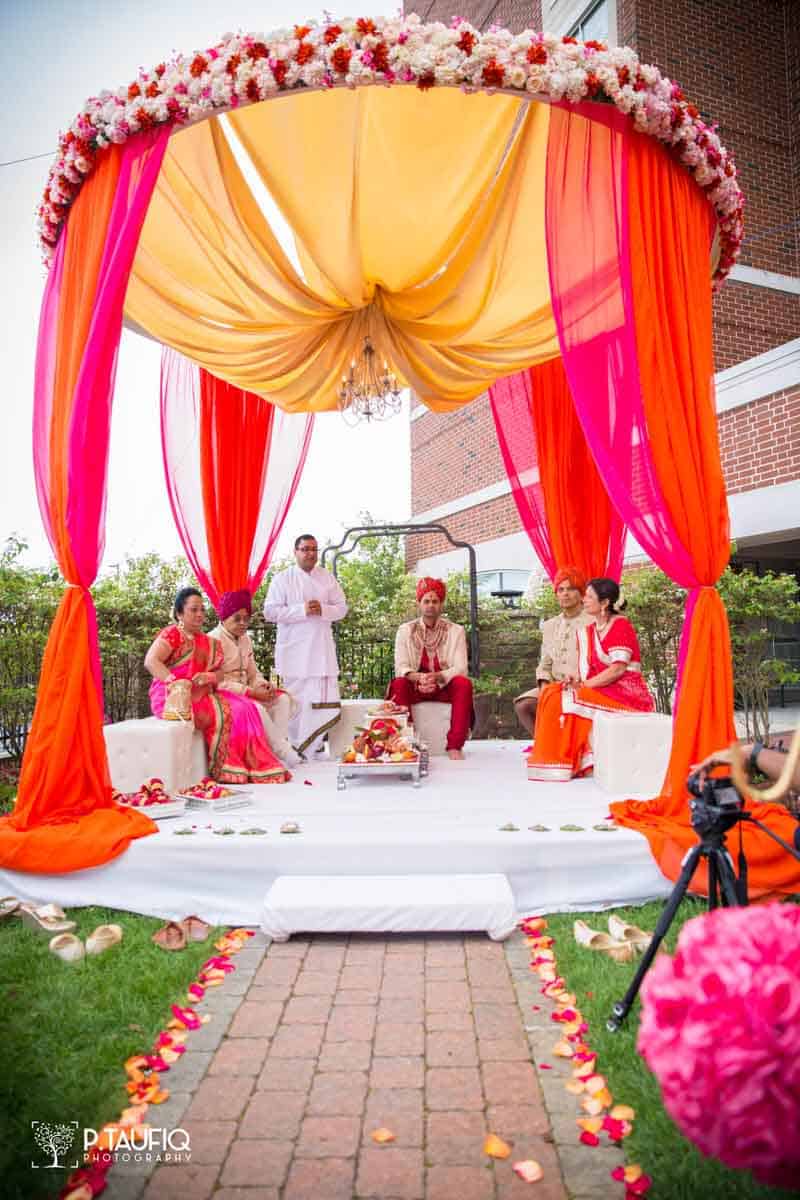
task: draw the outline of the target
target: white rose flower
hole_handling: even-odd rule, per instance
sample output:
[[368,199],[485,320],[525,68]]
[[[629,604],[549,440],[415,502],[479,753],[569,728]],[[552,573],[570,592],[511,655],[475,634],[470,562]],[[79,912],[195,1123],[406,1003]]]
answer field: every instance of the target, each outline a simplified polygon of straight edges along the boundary
[[521,89],[525,87],[527,78],[525,69],[520,65],[514,65],[506,72],[506,81],[512,88]]

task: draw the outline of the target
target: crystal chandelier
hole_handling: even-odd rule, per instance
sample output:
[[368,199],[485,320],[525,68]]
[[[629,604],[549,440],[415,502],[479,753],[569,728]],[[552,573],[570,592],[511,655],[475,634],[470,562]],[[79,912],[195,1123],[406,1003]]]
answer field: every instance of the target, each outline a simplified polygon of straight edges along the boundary
[[401,411],[401,389],[398,379],[389,369],[387,361],[383,362],[382,371],[378,369],[376,351],[368,335],[358,358],[352,358],[348,375],[344,376],[337,396],[339,408],[348,424],[355,425],[360,421],[385,420]]

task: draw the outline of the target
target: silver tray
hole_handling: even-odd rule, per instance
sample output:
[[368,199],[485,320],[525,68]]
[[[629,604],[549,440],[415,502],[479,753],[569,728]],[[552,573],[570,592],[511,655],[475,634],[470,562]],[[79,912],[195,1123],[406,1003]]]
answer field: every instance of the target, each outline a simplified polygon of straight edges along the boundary
[[347,785],[347,780],[351,778],[364,778],[393,776],[410,779],[413,787],[419,787],[422,775],[420,757],[413,761],[397,762],[382,762],[346,763],[339,761],[337,772],[337,790],[344,790]]
[[184,815],[186,807],[183,797],[176,797],[166,803],[147,805],[138,805],[124,804],[124,806],[143,813],[156,821]]

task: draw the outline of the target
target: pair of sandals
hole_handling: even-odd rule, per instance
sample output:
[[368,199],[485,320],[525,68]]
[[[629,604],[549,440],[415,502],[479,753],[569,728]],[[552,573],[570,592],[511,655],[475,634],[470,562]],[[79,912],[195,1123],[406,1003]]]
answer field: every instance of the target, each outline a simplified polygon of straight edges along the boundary
[[86,955],[97,956],[121,942],[123,937],[122,927],[116,924],[105,924],[99,926],[87,936],[85,944],[75,934],[67,932],[58,934],[49,941],[49,949],[55,956],[68,963],[77,962],[83,959]]
[[53,902],[41,905],[22,901],[12,895],[0,899],[0,920],[18,915],[26,925],[34,930],[51,936],[75,930],[76,922],[67,918],[63,909]]
[[211,931],[211,925],[196,915],[189,915],[179,922],[169,921],[153,934],[151,940],[162,949],[169,951],[178,951],[184,949],[189,942],[203,942],[207,939]]
[[592,930],[583,920],[574,921],[574,935],[576,943],[587,949],[602,952],[616,962],[627,963],[633,961],[637,954],[643,953],[652,940],[652,933],[643,930],[637,926],[626,922],[612,914],[608,919],[608,932]]

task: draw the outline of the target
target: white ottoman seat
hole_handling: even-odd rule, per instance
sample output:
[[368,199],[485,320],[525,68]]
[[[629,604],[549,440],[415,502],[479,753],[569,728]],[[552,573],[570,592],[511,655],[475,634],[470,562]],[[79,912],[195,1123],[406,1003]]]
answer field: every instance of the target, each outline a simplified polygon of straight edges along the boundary
[[452,704],[443,702],[429,701],[412,705],[411,712],[414,729],[418,740],[427,745],[430,756],[443,756],[446,752],[446,741],[451,722]]
[[617,794],[624,793],[653,797],[660,793],[669,760],[672,736],[672,717],[660,713],[606,712],[596,714],[593,721],[592,740],[594,763],[594,780],[606,792]]
[[383,702],[379,699],[366,699],[360,698],[341,701],[341,717],[328,733],[328,739],[331,757],[338,760],[344,751],[351,743],[358,727],[365,727],[370,722],[367,713],[378,707]]
[[117,790],[128,793],[135,792],[148,778],[157,777],[162,780],[168,792],[178,791],[198,781],[205,773],[205,767],[197,773],[194,743],[198,738],[205,763],[205,749],[202,736],[190,723],[179,721],[167,721],[152,717],[140,720],[128,720],[104,726],[104,732],[112,784]]

